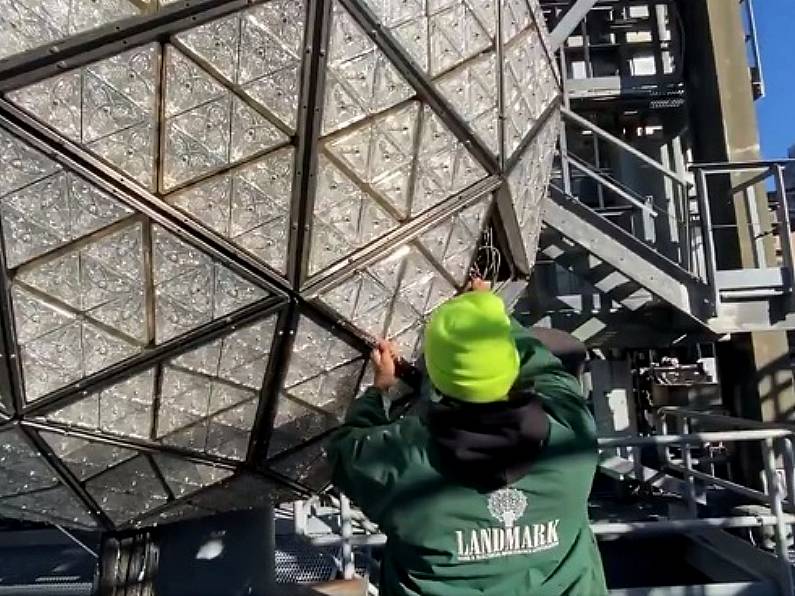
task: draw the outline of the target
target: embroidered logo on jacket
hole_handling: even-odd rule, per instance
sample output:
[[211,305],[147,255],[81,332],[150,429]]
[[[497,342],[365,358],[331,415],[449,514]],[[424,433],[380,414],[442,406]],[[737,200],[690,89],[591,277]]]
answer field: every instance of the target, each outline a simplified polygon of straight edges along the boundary
[[475,561],[517,555],[534,553],[551,549],[559,545],[558,527],[561,519],[525,525],[517,523],[524,514],[528,505],[526,496],[521,491],[510,488],[504,488],[489,494],[487,506],[488,512],[504,526],[455,531],[459,561]]
[[489,496],[488,503],[488,509],[490,514],[497,520],[502,522],[505,528],[512,528],[517,520],[524,514],[527,504],[527,500],[525,496],[521,491],[509,488],[505,488],[494,492]]

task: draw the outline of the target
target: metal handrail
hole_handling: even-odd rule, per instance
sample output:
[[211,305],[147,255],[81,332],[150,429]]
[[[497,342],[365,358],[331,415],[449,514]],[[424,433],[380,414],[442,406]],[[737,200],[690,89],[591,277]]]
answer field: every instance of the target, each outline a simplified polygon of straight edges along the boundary
[[795,425],[789,425],[782,423],[774,423],[742,418],[719,414],[698,411],[681,408],[674,406],[664,406],[657,410],[659,416],[670,416],[678,418],[687,418],[719,423],[735,428],[768,429],[787,430],[791,432],[795,432]]
[[584,118],[575,113],[569,109],[565,107],[561,109],[561,113],[564,119],[574,122],[584,128],[588,129],[596,135],[618,146],[653,168],[665,176],[687,189],[693,186],[693,183],[679,174],[667,168],[647,155]]
[[578,170],[615,193],[638,208],[646,212],[652,217],[656,218],[658,214],[655,209],[646,202],[642,201],[637,197],[633,195],[613,181],[593,169],[583,160],[574,154],[567,153],[564,158]]
[[[667,448],[663,448],[662,453],[667,468],[681,472],[692,487],[696,479],[719,486],[748,498],[762,502],[768,505],[775,519],[774,527],[776,551],[780,575],[778,579],[783,595],[792,596],[795,592],[786,543],[786,525],[790,524],[795,532],[795,526],[784,515],[784,506],[792,512],[795,495],[795,451],[793,447],[793,437],[795,429],[786,425],[752,420],[735,417],[683,409],[668,406],[658,410],[659,418],[659,428],[662,433],[667,433],[667,417],[681,419],[683,430],[687,430],[691,420],[715,423],[742,429],[730,431],[700,433],[705,436],[734,435],[748,436],[752,433],[768,434],[761,442],[765,476],[767,487],[766,494],[691,468],[692,463],[689,457],[683,457],[684,468],[671,463]],[[776,468],[775,446],[778,446],[783,456],[786,485],[789,499],[785,499],[780,493]],[[694,491],[688,491],[687,498],[691,511],[697,508]],[[728,442],[737,439],[721,439],[714,442]],[[687,450],[682,455],[687,456]]]
[[[781,593],[787,596],[795,596],[791,571],[786,545],[786,525],[795,526],[795,516],[784,512],[784,506],[790,511],[795,510],[791,499],[786,502],[779,491],[775,469],[774,440],[784,445],[784,457],[788,468],[787,483],[791,498],[795,493],[795,468],[792,441],[795,429],[778,425],[728,416],[664,407],[659,410],[663,432],[667,427],[665,420],[668,416],[682,419],[685,434],[644,436],[600,437],[597,442],[600,448],[637,447],[652,445],[663,447],[667,467],[684,475],[691,489],[685,494],[692,517],[688,519],[632,522],[596,522],[591,525],[593,533],[598,536],[680,533],[697,533],[719,528],[731,528],[774,527]],[[692,458],[684,457],[684,466],[671,463],[667,453],[669,445],[681,445],[685,457],[689,452],[689,446],[714,442],[744,442],[761,440],[763,451],[768,493],[763,493],[691,468]],[[742,496],[768,504],[772,515],[697,518],[694,484],[696,479],[733,491]],[[353,534],[351,522],[355,514],[347,504],[345,499],[340,499],[340,510],[342,535],[331,533],[309,536],[306,531],[306,516],[296,510],[296,532],[315,546],[342,545],[346,555],[343,562],[349,574],[352,564],[351,545],[384,546],[388,538],[382,533],[367,533],[370,528],[362,528],[365,533]],[[733,427],[745,427],[734,430],[693,433],[687,432],[690,419],[708,421]]]

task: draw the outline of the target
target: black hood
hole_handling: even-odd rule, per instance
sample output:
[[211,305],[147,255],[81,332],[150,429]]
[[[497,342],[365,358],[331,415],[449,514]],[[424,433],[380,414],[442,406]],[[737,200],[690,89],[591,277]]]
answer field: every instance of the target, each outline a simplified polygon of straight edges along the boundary
[[430,404],[427,414],[428,427],[438,450],[440,471],[462,484],[482,490],[494,490],[505,486],[526,475],[548,438],[550,427],[549,421],[536,394],[528,392],[514,397],[509,401],[490,404],[465,404],[446,398],[442,402]]

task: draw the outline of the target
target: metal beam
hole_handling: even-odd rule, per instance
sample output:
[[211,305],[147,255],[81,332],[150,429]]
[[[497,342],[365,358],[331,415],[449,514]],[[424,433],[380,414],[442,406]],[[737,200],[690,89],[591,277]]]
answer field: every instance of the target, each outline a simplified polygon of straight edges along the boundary
[[549,50],[553,52],[557,51],[585,18],[590,10],[599,0],[576,0],[574,3],[564,15],[549,36],[550,44]]

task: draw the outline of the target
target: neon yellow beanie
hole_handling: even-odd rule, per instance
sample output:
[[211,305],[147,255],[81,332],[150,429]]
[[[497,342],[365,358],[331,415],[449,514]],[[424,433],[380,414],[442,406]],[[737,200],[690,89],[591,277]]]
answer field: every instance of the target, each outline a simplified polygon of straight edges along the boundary
[[467,402],[486,403],[505,400],[519,372],[519,357],[510,329],[511,324],[502,300],[491,292],[476,291],[463,294],[441,305],[433,314],[425,329],[424,351],[427,370],[433,385],[446,396]]

